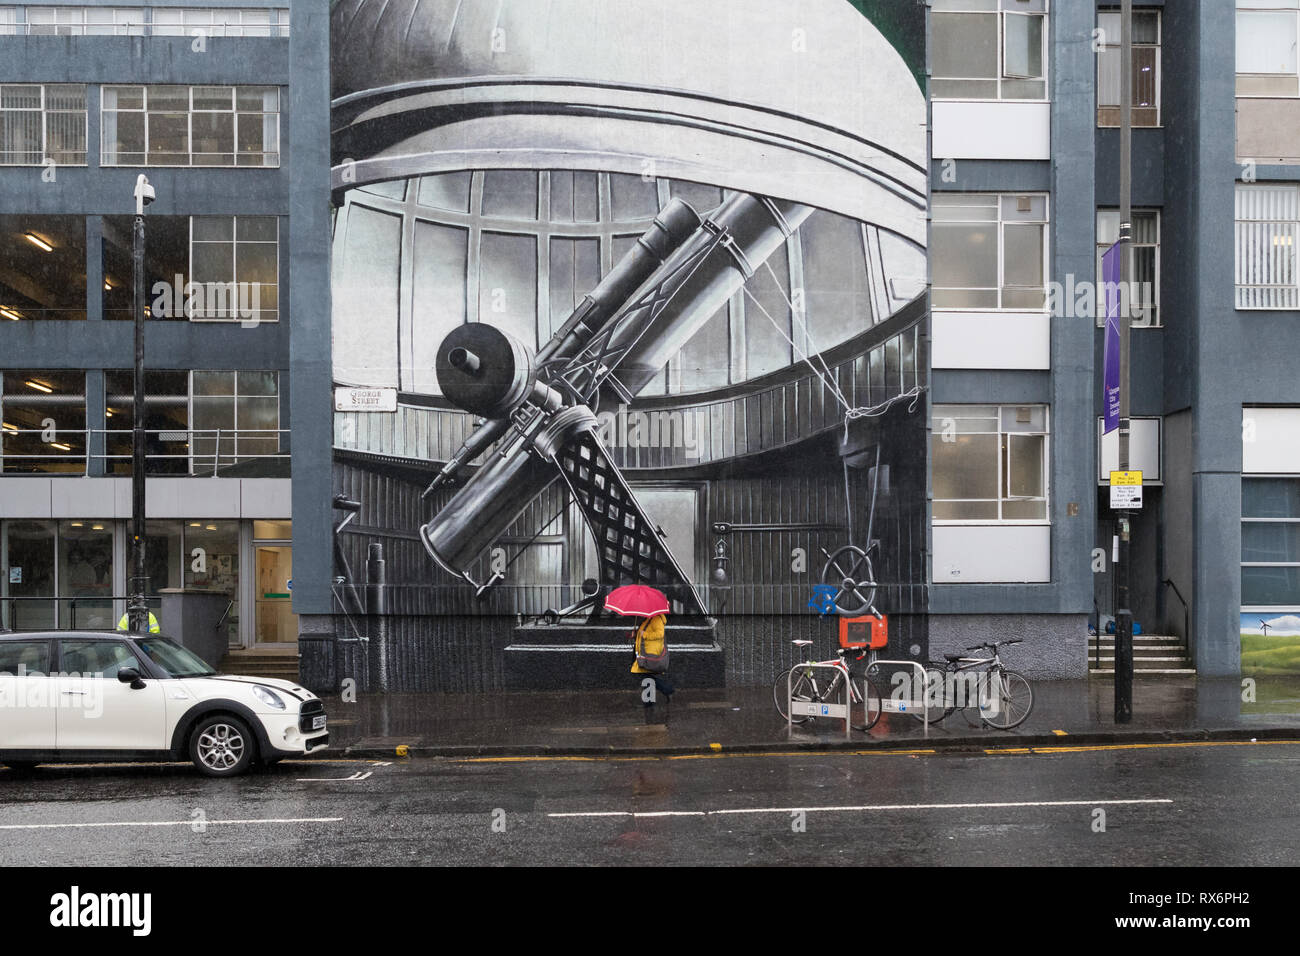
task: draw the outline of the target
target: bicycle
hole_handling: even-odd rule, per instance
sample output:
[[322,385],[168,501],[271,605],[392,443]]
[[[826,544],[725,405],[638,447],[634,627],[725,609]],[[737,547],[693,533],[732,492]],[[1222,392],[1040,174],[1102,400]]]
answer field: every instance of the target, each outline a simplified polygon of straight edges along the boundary
[[[880,692],[872,680],[864,674],[858,677],[852,676],[847,659],[850,649],[838,648],[836,660],[800,662],[780,674],[773,687],[774,702],[781,718],[799,725],[814,717],[787,715],[787,703],[789,699],[805,702],[836,702],[842,684],[847,680],[850,700],[850,722],[854,729],[865,732],[871,729],[879,719],[882,711]],[[823,687],[817,682],[813,663],[834,666],[837,672],[832,680]],[[791,642],[797,649],[814,643],[809,640],[795,640]],[[854,659],[859,660],[866,655],[864,651]]]
[[[993,657],[968,657],[958,654],[944,654],[945,663],[930,661],[927,672],[925,693],[929,694],[936,685],[943,689],[943,702],[938,706],[930,706],[927,711],[913,711],[912,715],[915,719],[932,724],[938,723],[958,709],[958,702],[950,697],[950,675],[972,671],[987,665],[986,673],[997,680],[990,680],[987,690],[983,689],[976,691],[978,700],[989,700],[989,695],[994,692],[998,694],[996,708],[978,703],[981,721],[995,729],[1010,729],[1019,725],[1028,717],[1033,705],[1033,691],[1027,679],[1017,672],[1007,669],[1000,658],[998,647],[1022,643],[1020,639],[974,645],[966,651],[989,650]],[[972,705],[967,702],[960,705],[963,710]]]

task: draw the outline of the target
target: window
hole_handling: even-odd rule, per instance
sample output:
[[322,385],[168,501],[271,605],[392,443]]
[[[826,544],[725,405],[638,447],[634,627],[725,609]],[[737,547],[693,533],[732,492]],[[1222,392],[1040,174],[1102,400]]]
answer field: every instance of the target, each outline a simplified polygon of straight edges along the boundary
[[[263,476],[275,470],[277,461],[281,462],[279,441],[280,413],[277,371],[203,371],[195,370],[192,374],[190,419],[195,433],[192,444],[193,466],[196,473],[213,473],[214,468],[250,461],[259,468],[255,475]],[[240,469],[241,477],[253,477],[253,473],[246,467]]]
[[50,660],[50,642],[43,640],[37,641],[10,641],[0,642],[0,676],[48,675]]
[[26,32],[33,35],[143,35],[144,13],[143,8],[79,7],[68,6],[54,7],[27,5],[26,10]]
[[1300,97],[1300,84],[1298,80],[1297,41],[1300,36],[1300,0],[1238,0],[1236,16],[1236,92],[1239,97]]
[[79,674],[84,677],[116,678],[119,669],[125,667],[144,669],[135,655],[124,642],[110,641],[62,641],[60,667],[63,672]]
[[1300,478],[1290,477],[1242,478],[1242,504],[1241,603],[1243,607],[1300,606]]
[[41,165],[48,159],[60,165],[85,165],[87,160],[87,98],[85,85],[20,85],[0,84],[0,165]]
[[190,279],[199,288],[186,293],[185,316],[196,321],[274,322],[278,320],[278,219],[274,217],[196,217],[191,217]]
[[[447,332],[467,321],[491,321],[533,348],[544,345],[586,296],[634,244],[669,198],[680,198],[705,214],[728,198],[719,186],[607,172],[532,169],[456,171],[364,185],[349,191],[334,223],[335,378],[341,383],[396,387],[416,394],[438,394],[435,351]],[[880,228],[820,210],[813,213],[788,241],[757,268],[745,288],[703,321],[693,337],[639,393],[644,396],[695,393],[736,384],[801,363],[800,357],[837,346],[895,313],[925,286],[903,281],[925,273],[924,250]],[[801,299],[795,287],[802,287],[804,308],[794,316],[792,306]]]
[[1047,0],[932,0],[932,57],[931,96],[936,99],[1027,100],[1046,100],[1047,30]]
[[[1156,327],[1160,326],[1159,311],[1159,210],[1132,210],[1132,240],[1130,244],[1130,292],[1128,297],[1132,327]],[[1119,239],[1119,211],[1111,209],[1098,209],[1097,214],[1097,299],[1097,328],[1105,327],[1105,304],[1100,292],[1103,287],[1102,256]]]
[[84,320],[86,316],[86,220],[84,216],[10,215],[0,214],[0,323],[41,319],[56,320]]
[[1300,290],[1297,274],[1297,244],[1300,240],[1300,186],[1276,184],[1238,184],[1236,188],[1235,259],[1236,305],[1237,309],[1300,309]]
[[249,8],[116,7],[27,4],[0,6],[0,35],[171,36],[192,36],[200,31],[207,36],[244,37],[288,37],[289,11],[285,9]]
[[279,166],[279,91],[278,87],[184,86],[120,86],[103,88],[102,131],[103,164],[107,166]]
[[85,376],[83,372],[39,370],[8,370],[0,374],[0,468],[4,474],[57,473],[84,474],[86,469],[86,419]]
[[[1134,10],[1133,17],[1132,57],[1132,124],[1137,127],[1154,127],[1160,125],[1159,105],[1160,93],[1160,12],[1156,10]],[[1120,124],[1121,48],[1121,21],[1119,12],[1099,12],[1098,20],[1102,44],[1097,55],[1097,81],[1098,127],[1116,127]]]
[[190,36],[201,30],[205,36],[222,37],[283,37],[288,35],[289,10],[198,8],[167,7],[154,9],[153,14],[153,36],[175,35]]
[[[189,402],[189,372],[148,369],[145,373],[146,474],[151,475],[186,475],[190,473],[188,420]],[[104,377],[105,399],[105,473],[109,475],[131,475],[133,465],[134,373],[128,370],[107,370]]]
[[1042,309],[1045,304],[1047,197],[1042,195],[1020,195],[937,193],[932,196],[932,231],[931,235],[932,301],[935,309]]
[[1047,407],[1043,406],[998,406],[934,405],[932,418],[933,516],[935,523],[1046,522],[1048,511]]

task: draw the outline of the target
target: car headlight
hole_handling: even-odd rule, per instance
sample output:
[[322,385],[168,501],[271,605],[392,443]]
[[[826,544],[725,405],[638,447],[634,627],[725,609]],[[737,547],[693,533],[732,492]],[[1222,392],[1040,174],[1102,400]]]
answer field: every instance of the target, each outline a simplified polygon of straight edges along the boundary
[[253,694],[261,701],[265,704],[276,709],[284,710],[286,706],[285,702],[270,688],[259,685],[255,685],[252,690]]

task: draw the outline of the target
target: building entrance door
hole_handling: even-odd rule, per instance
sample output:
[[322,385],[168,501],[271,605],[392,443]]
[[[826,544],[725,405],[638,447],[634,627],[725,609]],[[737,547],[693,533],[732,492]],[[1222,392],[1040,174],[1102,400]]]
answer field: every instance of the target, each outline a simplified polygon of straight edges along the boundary
[[280,647],[297,648],[297,618],[292,609],[292,556],[291,527],[289,522],[256,521],[254,525],[255,591],[255,646],[259,648]]

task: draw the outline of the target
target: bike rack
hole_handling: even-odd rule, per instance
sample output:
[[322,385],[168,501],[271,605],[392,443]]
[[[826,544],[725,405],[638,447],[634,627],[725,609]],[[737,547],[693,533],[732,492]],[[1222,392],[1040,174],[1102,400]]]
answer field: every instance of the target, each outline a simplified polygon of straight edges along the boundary
[[928,740],[928,715],[927,672],[919,662],[907,660],[873,660],[869,666],[869,671],[873,668],[878,670],[879,666],[885,664],[915,668],[919,672],[922,695],[921,700],[898,700],[882,692],[881,699],[881,713],[907,713],[917,710],[921,710],[923,718],[924,735]]
[[812,701],[800,701],[796,703],[792,697],[793,681],[795,670],[822,669],[843,673],[839,665],[830,663],[804,662],[791,668],[787,675],[787,728],[790,733],[793,728],[793,716],[797,713],[801,715],[813,717],[826,717],[844,720],[846,740],[851,739],[851,693],[850,680],[844,680],[844,703],[840,704]]

